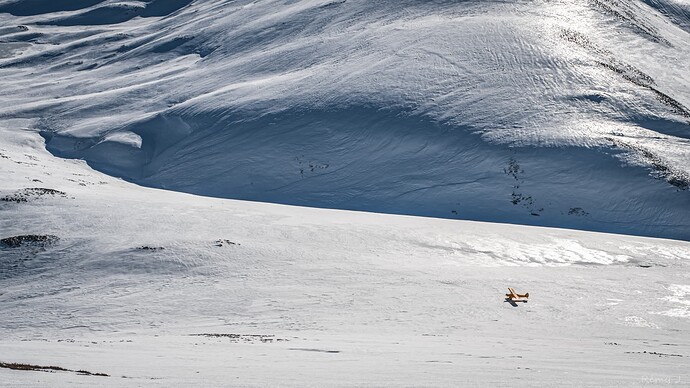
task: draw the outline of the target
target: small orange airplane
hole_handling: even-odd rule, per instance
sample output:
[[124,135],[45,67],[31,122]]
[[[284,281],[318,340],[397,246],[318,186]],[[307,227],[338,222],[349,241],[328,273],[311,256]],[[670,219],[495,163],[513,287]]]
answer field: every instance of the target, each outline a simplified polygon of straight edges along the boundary
[[518,294],[513,288],[508,288],[509,292],[509,294],[505,294],[507,298],[514,302],[524,302],[524,303],[528,302],[529,294],[529,293],[522,294]]

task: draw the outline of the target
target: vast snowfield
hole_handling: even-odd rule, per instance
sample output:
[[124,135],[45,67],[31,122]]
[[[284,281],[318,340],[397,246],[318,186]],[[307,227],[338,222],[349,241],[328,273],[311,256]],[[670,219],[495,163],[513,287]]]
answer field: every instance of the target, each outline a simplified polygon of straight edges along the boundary
[[[617,386],[690,386],[690,4],[687,0],[443,1],[0,0],[0,386]],[[529,303],[515,305],[504,300],[508,286],[530,294]],[[11,363],[66,369],[10,370]]]
[[[250,385],[327,386],[371,385],[380,386],[651,386],[669,382],[690,385],[690,242],[547,228],[294,207],[209,198],[136,186],[91,170],[83,161],[57,159],[45,150],[43,140],[36,132],[3,128],[0,171],[5,198],[24,198],[26,202],[0,202],[2,236],[33,235],[56,236],[59,240],[0,249],[0,361],[59,367],[111,375],[106,377],[0,369],[0,386],[187,386],[197,383],[206,386]],[[503,299],[510,286],[530,294],[530,302],[514,307]],[[193,334],[223,334],[227,337],[200,337]],[[51,188],[48,192],[26,188]]]

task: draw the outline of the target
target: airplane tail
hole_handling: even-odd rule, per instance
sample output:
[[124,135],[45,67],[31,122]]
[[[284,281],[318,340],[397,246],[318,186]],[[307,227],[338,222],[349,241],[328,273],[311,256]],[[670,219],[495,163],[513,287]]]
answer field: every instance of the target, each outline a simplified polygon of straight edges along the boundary
[[508,288],[510,294],[506,294],[506,297],[513,298],[517,298],[515,297],[522,298],[529,298],[529,293],[522,294],[518,294],[513,288]]

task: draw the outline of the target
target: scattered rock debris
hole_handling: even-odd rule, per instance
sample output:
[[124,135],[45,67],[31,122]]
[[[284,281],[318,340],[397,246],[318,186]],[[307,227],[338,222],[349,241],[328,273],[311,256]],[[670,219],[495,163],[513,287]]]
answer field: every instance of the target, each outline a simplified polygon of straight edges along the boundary
[[16,236],[0,239],[0,247],[11,248],[18,248],[23,246],[44,247],[55,243],[59,241],[59,237],[52,235],[23,235],[19,236]]
[[531,216],[540,216],[545,209],[536,205],[535,200],[532,196],[523,194],[520,189],[522,183],[524,182],[520,175],[525,172],[514,158],[510,158],[508,166],[504,170],[504,174],[511,176],[514,180],[513,190],[511,194],[511,198],[510,202],[514,205],[520,205],[526,209]]
[[138,250],[155,251],[162,250],[166,249],[163,247],[159,247],[143,246],[139,246],[141,247],[137,247],[134,249]]
[[104,373],[95,373],[84,370],[73,370],[61,367],[55,366],[44,366],[28,364],[16,363],[8,363],[0,362],[0,368],[12,369],[13,370],[30,371],[53,372],[57,371],[68,372],[73,372],[81,375],[96,376],[109,377],[109,375]]
[[513,177],[515,181],[519,181],[519,174],[525,172],[521,168],[517,161],[513,158],[509,159],[509,164],[507,168],[504,168],[504,173]]
[[575,208],[570,208],[568,212],[568,215],[581,216],[586,216],[590,214],[582,209],[583,208],[577,207],[573,207]]
[[233,245],[238,246],[242,244],[236,243],[227,239],[220,239],[215,241],[215,246],[220,247],[222,247],[226,245]]
[[9,202],[14,202],[18,203],[27,202],[32,199],[34,199],[45,196],[58,196],[63,198],[67,198],[66,193],[61,191],[47,188],[25,188],[13,194],[2,197],[0,201]]
[[331,166],[327,163],[323,163],[305,159],[304,155],[299,156],[294,158],[297,163],[301,177],[304,178],[312,173],[318,173],[318,171],[327,169]]
[[663,353],[657,352],[650,352],[644,351],[640,352],[639,351],[635,352],[624,352],[627,354],[642,354],[655,355],[659,357],[685,357],[684,355],[678,354]]
[[190,336],[195,336],[211,338],[225,338],[229,339],[232,343],[247,342],[252,343],[258,341],[264,343],[282,342],[289,341],[288,339],[280,338],[276,338],[275,335],[266,335],[258,334],[260,335],[245,334],[223,333],[202,333],[200,334],[190,334]]

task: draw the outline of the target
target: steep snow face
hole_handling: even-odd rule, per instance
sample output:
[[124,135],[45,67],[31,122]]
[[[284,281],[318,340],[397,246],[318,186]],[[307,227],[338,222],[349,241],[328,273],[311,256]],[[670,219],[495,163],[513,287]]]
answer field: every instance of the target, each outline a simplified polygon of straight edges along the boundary
[[690,38],[687,2],[675,0],[619,1],[538,1],[517,3],[438,1],[98,1],[48,2],[12,0],[0,2],[0,74],[2,78],[1,119],[23,119],[22,125],[41,132],[54,155],[87,160],[93,167],[144,185],[213,196],[324,207],[553,226],[690,239],[690,124]]

